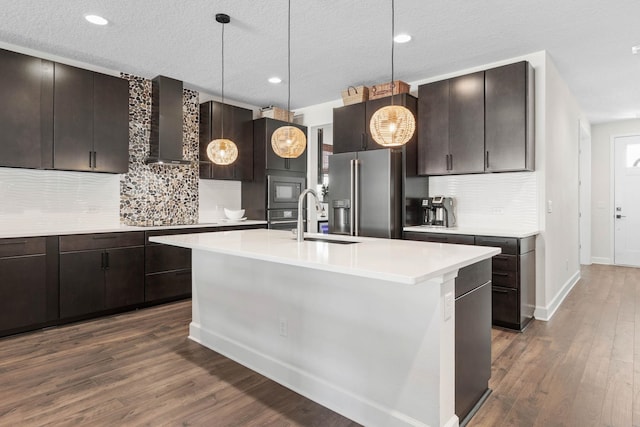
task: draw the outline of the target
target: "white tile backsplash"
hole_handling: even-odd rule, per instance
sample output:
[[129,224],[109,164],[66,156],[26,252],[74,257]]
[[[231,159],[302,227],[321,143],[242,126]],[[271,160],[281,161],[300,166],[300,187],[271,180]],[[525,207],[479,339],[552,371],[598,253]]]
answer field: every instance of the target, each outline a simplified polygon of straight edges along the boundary
[[213,180],[199,180],[199,222],[209,222],[224,218],[224,213],[223,208],[236,209],[241,209],[241,181]]
[[120,175],[108,174],[5,168],[0,168],[0,229],[51,228],[85,228],[90,226],[101,227],[111,227],[120,225],[119,211],[120,207]]
[[525,228],[539,229],[538,213],[537,172],[519,172],[515,173],[504,173],[429,177],[429,196],[441,195],[454,197],[456,217],[458,226],[463,227],[482,226],[486,228],[504,229]]

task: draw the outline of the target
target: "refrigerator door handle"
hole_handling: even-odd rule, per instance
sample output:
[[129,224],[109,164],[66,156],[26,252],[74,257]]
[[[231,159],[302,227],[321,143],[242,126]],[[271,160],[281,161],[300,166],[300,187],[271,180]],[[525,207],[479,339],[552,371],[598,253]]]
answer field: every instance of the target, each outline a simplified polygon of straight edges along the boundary
[[355,165],[354,167],[355,160],[351,158],[350,163],[350,192],[349,197],[350,201],[349,218],[349,235],[354,235],[354,216],[355,212],[354,197],[354,179]]
[[355,175],[354,184],[355,182],[354,189],[354,197],[353,204],[355,207],[354,217],[355,221],[354,227],[354,231],[353,236],[359,236],[360,229],[359,218],[360,220],[359,205],[359,199],[360,201],[359,192],[360,187],[359,182],[359,159],[353,160],[354,164],[354,177]]

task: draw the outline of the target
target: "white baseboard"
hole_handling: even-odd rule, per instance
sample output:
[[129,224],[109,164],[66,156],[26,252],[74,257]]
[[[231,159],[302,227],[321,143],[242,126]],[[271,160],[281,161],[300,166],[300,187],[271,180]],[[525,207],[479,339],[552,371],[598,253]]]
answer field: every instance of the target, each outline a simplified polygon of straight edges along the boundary
[[611,258],[605,257],[592,257],[591,259],[592,263],[597,264],[609,265],[613,264]]
[[560,290],[550,303],[545,307],[536,307],[534,314],[535,319],[538,320],[548,321],[555,313],[568,294],[579,280],[581,276],[579,269],[570,277],[568,281],[564,284]]
[[[190,339],[243,365],[324,406],[363,425],[381,427],[429,427],[428,425],[394,409],[383,406],[353,393],[301,369],[283,362],[229,338],[205,329],[200,325],[192,322],[190,326]],[[445,427],[458,427],[458,419],[455,415],[445,423]]]

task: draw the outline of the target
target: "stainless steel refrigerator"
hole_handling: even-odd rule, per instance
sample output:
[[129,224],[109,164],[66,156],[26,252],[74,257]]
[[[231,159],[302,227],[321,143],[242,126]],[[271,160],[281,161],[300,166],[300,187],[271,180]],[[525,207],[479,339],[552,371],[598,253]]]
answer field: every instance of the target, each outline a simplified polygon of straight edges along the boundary
[[402,152],[389,149],[380,149],[367,151],[335,154],[329,156],[329,233],[359,236],[390,238],[402,238],[403,181]]

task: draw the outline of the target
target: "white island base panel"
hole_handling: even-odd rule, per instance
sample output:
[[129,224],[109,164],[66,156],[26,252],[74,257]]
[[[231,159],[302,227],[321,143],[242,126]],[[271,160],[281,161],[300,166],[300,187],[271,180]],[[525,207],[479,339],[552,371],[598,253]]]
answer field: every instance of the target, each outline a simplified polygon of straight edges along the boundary
[[[457,271],[411,285],[236,256],[193,249],[193,316],[189,331],[191,339],[367,427],[422,426],[458,426],[459,421],[454,412],[454,281]],[[450,303],[445,310],[445,294]]]

